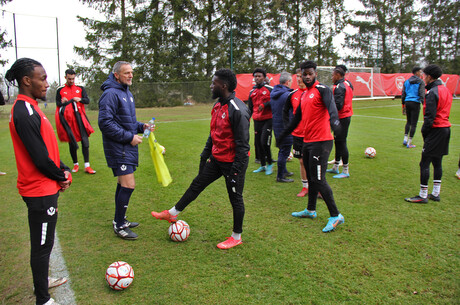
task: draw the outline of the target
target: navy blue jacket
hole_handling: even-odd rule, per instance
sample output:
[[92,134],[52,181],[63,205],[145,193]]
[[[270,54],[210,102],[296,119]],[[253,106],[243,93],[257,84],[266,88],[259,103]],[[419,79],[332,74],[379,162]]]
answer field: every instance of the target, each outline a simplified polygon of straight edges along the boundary
[[117,82],[113,74],[112,72],[100,88],[104,91],[99,101],[99,113],[98,122],[103,138],[103,143],[107,164],[111,168],[116,168],[118,164],[126,164],[138,166],[138,147],[130,144],[135,134],[142,133],[144,124],[137,121],[136,116],[134,99],[127,85],[123,85]]
[[283,131],[284,127],[283,116],[283,109],[287,99],[292,90],[285,85],[277,84],[273,89],[270,95],[271,99],[272,117],[273,115],[272,121],[272,125],[275,135],[275,137],[279,135]]

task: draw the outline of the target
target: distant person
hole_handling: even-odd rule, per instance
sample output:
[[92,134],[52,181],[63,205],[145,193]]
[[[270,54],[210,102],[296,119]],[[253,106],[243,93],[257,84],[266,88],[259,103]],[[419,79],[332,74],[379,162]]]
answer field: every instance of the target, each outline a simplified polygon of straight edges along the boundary
[[326,204],[330,214],[327,224],[322,231],[326,233],[335,230],[338,225],[344,223],[344,218],[337,208],[333,195],[332,189],[327,182],[325,173],[327,168],[329,155],[332,148],[333,140],[331,132],[331,127],[337,134],[340,130],[340,123],[337,110],[331,89],[327,86],[322,84],[317,81],[316,63],[312,61],[306,61],[301,64],[302,74],[302,78],[307,88],[296,111],[294,118],[288,126],[277,140],[277,144],[282,143],[282,139],[293,131],[302,120],[305,126],[302,155],[309,183],[308,204],[306,209],[302,211],[292,213],[293,217],[310,218],[317,218],[316,207],[318,192],[320,193]]
[[[332,73],[331,77],[334,84],[333,87],[333,92],[334,98],[338,112],[341,127],[339,132],[334,134],[335,152],[335,162],[332,168],[326,171],[338,174],[334,176],[334,178],[347,178],[350,176],[349,171],[349,153],[347,145],[347,137],[352,115],[353,115],[352,105],[353,93],[353,89],[345,79],[345,71],[341,68],[335,68]],[[342,159],[343,171],[339,175],[339,166]]]
[[6,73],[5,78],[11,83],[16,83],[19,88],[19,93],[12,107],[9,125],[14,149],[17,168],[18,172],[17,185],[19,192],[28,208],[28,218],[30,234],[31,254],[30,261],[33,277],[36,304],[40,305],[44,304],[48,305],[57,304],[50,296],[48,291],[49,285],[55,282],[48,280],[50,255],[54,244],[55,231],[58,215],[58,199],[60,191],[64,191],[70,186],[72,179],[70,168],[64,165],[60,159],[58,145],[53,127],[38,105],[37,99],[45,100],[48,87],[47,76],[46,72],[41,64],[33,59],[21,58],[16,61]]
[[130,229],[136,227],[140,224],[136,222],[131,222],[126,219],[126,212],[129,204],[130,198],[135,188],[135,180],[134,173],[138,165],[138,144],[142,143],[142,136],[137,134],[143,133],[146,128],[150,128],[149,124],[138,122],[136,118],[136,113],[134,99],[128,87],[132,85],[133,71],[131,64],[125,61],[118,61],[114,66],[106,81],[101,86],[103,93],[99,101],[99,115],[98,122],[102,135],[104,151],[108,167],[112,169],[114,177],[117,177],[117,184],[115,194],[115,213],[113,223],[113,229],[117,236],[126,240],[135,240],[139,236]]
[[72,172],[79,172],[79,166],[77,154],[78,142],[81,142],[84,159],[85,172],[89,174],[94,174],[97,172],[90,167],[89,156],[89,137],[94,131],[86,115],[85,105],[89,104],[89,99],[84,87],[75,85],[75,71],[71,69],[66,69],[65,74],[66,83],[63,86],[59,87],[56,93],[56,113],[55,117],[57,133],[60,141],[69,143],[69,150],[74,164]]
[[[302,154],[302,150],[304,135],[305,126],[302,120],[292,133],[293,139],[293,152],[294,158],[298,158],[300,165],[300,173],[301,177],[302,187],[301,191],[297,195],[297,197],[305,197],[308,193],[308,181],[306,171],[303,163]],[[297,84],[299,88],[293,91],[288,97],[283,110],[283,119],[285,128],[289,123],[299,106],[302,94],[308,89],[302,79],[302,73],[300,68],[296,69]]]
[[225,180],[227,191],[233,211],[233,231],[230,237],[216,246],[221,249],[228,249],[242,244],[241,236],[245,209],[243,197],[244,181],[249,158],[249,125],[250,115],[249,110],[245,104],[234,95],[237,84],[236,76],[230,69],[220,69],[215,72],[211,84],[212,98],[219,100],[213,105],[209,136],[201,155],[198,175],[194,179],[189,187],[179,201],[169,210],[165,210],[159,213],[151,211],[153,217],[171,222],[177,222],[177,215],[185,209],[191,202],[195,200],[204,189],[213,182],[223,176]]
[[[292,83],[292,74],[287,72],[281,72],[279,80],[279,84],[274,87],[270,94],[271,100],[272,117],[273,122],[272,124],[275,137],[279,136],[285,128],[283,120],[283,110],[287,100],[292,91],[291,87]],[[294,174],[288,171],[286,167],[287,158],[289,157],[293,141],[292,135],[287,135],[284,139],[282,143],[279,143],[279,150],[277,162],[278,169],[276,181],[278,182],[287,183],[293,182],[294,180],[286,177],[292,176]]]
[[[5,105],[5,101],[2,93],[0,91],[0,105]],[[1,171],[0,172],[0,176],[2,175],[6,175],[6,173]]]
[[273,170],[271,150],[272,124],[272,114],[270,100],[270,93],[273,88],[266,84],[266,71],[262,68],[255,68],[253,74],[255,84],[254,88],[250,91],[248,105],[251,114],[254,121],[254,131],[255,135],[254,140],[255,142],[256,156],[258,151],[260,162],[260,167],[252,172],[254,173],[265,172],[266,176],[272,174]]
[[422,69],[419,67],[414,67],[412,70],[413,75],[409,79],[405,81],[403,85],[402,94],[401,98],[403,107],[403,115],[405,114],[407,119],[405,127],[403,145],[409,148],[415,148],[416,146],[412,144],[412,140],[415,133],[420,111],[420,105],[422,104],[425,97],[425,85],[422,79]]
[[[440,196],[442,172],[442,160],[443,156],[448,154],[450,135],[450,124],[449,119],[453,98],[451,93],[442,83],[440,79],[442,72],[441,68],[437,65],[431,64],[424,68],[425,80],[427,93],[425,98],[424,111],[424,121],[421,131],[424,140],[424,144],[420,164],[420,188],[419,195],[409,198],[405,198],[406,201],[414,203],[428,203],[428,199],[435,201],[440,201]],[[433,164],[433,189],[431,194],[428,194],[428,184],[430,173],[430,165]]]

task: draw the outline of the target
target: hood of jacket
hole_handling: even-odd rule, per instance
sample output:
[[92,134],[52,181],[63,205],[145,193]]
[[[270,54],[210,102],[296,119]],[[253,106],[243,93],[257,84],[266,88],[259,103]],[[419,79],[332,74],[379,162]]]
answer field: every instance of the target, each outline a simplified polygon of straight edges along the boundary
[[278,84],[277,86],[276,84],[270,94],[272,99],[277,99],[283,94],[287,92],[289,92],[293,90],[284,85]]
[[128,85],[123,85],[117,81],[112,71],[105,82],[101,85],[101,90],[105,91],[106,90],[112,88],[121,90],[125,91],[128,89]]
[[412,75],[409,79],[409,83],[414,84],[423,82],[423,80],[418,77],[414,75]]

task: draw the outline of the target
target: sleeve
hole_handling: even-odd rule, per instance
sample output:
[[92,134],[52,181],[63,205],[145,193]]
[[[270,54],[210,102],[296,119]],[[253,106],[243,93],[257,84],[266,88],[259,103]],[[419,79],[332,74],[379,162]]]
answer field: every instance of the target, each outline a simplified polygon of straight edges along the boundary
[[32,161],[39,171],[50,179],[57,181],[66,181],[65,174],[49,157],[49,153],[45,143],[40,132],[41,122],[40,116],[34,109],[32,114],[29,113],[30,108],[26,108],[25,104],[16,104],[13,117],[14,125],[17,133],[24,146],[31,157]]
[[81,89],[81,99],[80,103],[85,104],[89,104],[90,101],[86,91],[84,87],[83,86],[79,86]]
[[327,109],[328,112],[330,116],[330,126],[336,133],[339,128],[340,130],[340,123],[338,115],[338,113],[336,105],[334,101],[334,97],[332,93],[332,91],[329,87],[322,85],[317,85],[316,87],[320,93],[323,103]]
[[425,96],[425,85],[423,80],[421,80],[419,87],[419,92],[418,92],[420,99],[420,103],[423,103]]
[[341,110],[343,108],[346,91],[345,85],[343,83],[339,83],[333,92],[333,94],[337,110]]
[[266,98],[267,100],[267,101],[263,103],[264,107],[265,108],[270,107],[271,109],[271,96],[270,98],[271,92],[273,88],[270,86],[265,85],[265,87],[269,92],[269,93]]
[[284,106],[282,115],[283,121],[284,126],[287,126],[289,123],[290,119],[290,115],[292,112],[292,107],[293,109],[292,102],[292,96],[295,91],[292,91],[287,98]]
[[405,92],[406,82],[404,82],[402,90],[401,100],[403,105],[405,105],[406,91]]
[[276,140],[277,143],[280,143],[287,135],[291,134],[294,130],[299,124],[302,119],[301,103],[299,105],[292,120],[289,123],[284,129],[282,133],[280,135]]
[[429,92],[426,97],[425,102],[426,104],[424,116],[424,123],[423,123],[421,131],[424,138],[427,134],[428,134],[431,129],[435,119],[437,112],[437,107],[439,99],[437,88],[432,88]]
[[63,87],[59,88],[58,89],[56,92],[56,106],[58,107],[62,107],[63,105],[61,96],[60,92],[62,88]]
[[253,112],[253,102],[251,96],[251,95],[253,91],[252,89],[249,94],[249,96],[247,106],[249,110],[250,116],[252,116]]
[[[118,107],[118,98],[115,92],[105,91],[102,95],[99,101],[99,111],[98,124],[101,131],[103,135],[109,138],[115,142],[126,144],[131,142],[134,136],[132,132],[125,130],[116,119],[115,119]],[[138,122],[138,130],[140,122]]]
[[[233,105],[231,115],[231,117],[229,112],[229,117],[234,138],[235,144],[235,156],[232,168],[232,173],[240,173],[245,163],[247,162],[249,149],[250,149],[249,142],[249,123],[250,115],[248,110],[241,102],[238,110]],[[230,103],[236,103],[234,100]]]

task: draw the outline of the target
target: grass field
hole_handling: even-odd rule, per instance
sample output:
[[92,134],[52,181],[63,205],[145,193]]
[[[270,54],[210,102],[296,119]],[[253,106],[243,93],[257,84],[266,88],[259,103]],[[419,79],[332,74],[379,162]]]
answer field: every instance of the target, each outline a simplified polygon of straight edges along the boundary
[[[174,181],[166,188],[158,184],[147,143],[140,144],[140,166],[136,173],[136,190],[133,194],[128,211],[128,219],[141,222],[141,226],[133,230],[141,236],[135,241],[123,241],[112,232],[116,180],[105,163],[100,132],[97,127],[97,112],[88,112],[96,132],[90,138],[91,165],[98,173],[92,176],[79,172],[74,174],[72,187],[60,196],[57,231],[71,281],[77,304],[330,304],[334,303],[363,304],[458,304],[460,300],[459,212],[460,182],[455,176],[460,150],[460,103],[455,99],[451,114],[452,132],[449,155],[444,158],[441,202],[419,205],[406,203],[403,198],[419,194],[419,168],[422,140],[420,133],[421,120],[414,140],[415,150],[402,147],[404,121],[399,101],[354,101],[354,112],[349,133],[350,179],[328,179],[345,222],[333,233],[325,234],[321,231],[329,216],[324,201],[318,201],[317,219],[295,219],[289,214],[305,209],[307,199],[295,197],[301,188],[298,161],[288,162],[288,169],[294,172],[295,182],[290,184],[275,183],[276,173],[270,176],[252,173],[258,166],[251,156],[244,191],[246,210],[243,236],[244,244],[228,251],[219,250],[215,246],[232,232],[232,212],[222,178],[211,185],[179,217],[190,224],[192,234],[184,244],[170,241],[167,234],[168,223],[151,218],[150,211],[169,209],[182,195],[198,171],[199,156],[208,135],[211,105],[152,109],[138,109],[138,120],[147,121],[153,114],[156,118],[156,137],[166,148],[166,161]],[[0,304],[34,304],[29,257],[29,242],[26,207],[16,188],[16,167],[8,126],[8,108],[2,108],[0,114],[0,170],[9,173],[0,177]],[[105,282],[104,273],[109,264],[118,260],[126,261],[134,267],[135,278],[131,287],[121,292],[112,291]],[[66,143],[60,143],[61,159],[70,166],[71,160]],[[378,151],[376,159],[365,159],[363,152],[370,145]],[[44,111],[54,124],[54,110],[49,108]],[[272,152],[277,156],[277,149],[273,147]],[[60,288],[51,291],[56,295]]]

